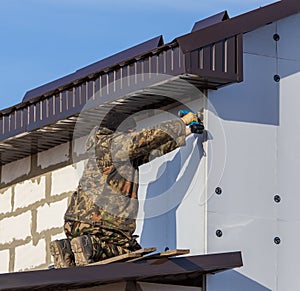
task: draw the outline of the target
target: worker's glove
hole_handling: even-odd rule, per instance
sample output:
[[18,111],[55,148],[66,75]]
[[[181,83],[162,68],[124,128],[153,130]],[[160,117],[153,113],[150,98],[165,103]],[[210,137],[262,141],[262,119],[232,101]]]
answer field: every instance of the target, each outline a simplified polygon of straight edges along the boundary
[[187,125],[189,125],[194,122],[198,122],[198,118],[196,114],[192,112],[188,112],[187,114],[181,117],[181,120]]
[[189,126],[191,130],[192,133],[198,134],[202,134],[204,131],[204,127],[202,123],[200,122],[192,122]]

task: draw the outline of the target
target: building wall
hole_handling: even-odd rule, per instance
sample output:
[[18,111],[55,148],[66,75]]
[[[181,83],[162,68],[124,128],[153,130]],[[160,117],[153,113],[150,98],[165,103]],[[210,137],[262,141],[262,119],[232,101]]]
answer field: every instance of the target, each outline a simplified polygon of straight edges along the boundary
[[7,272],[22,271],[30,269],[45,269],[50,265],[52,260],[49,251],[49,241],[63,236],[63,217],[70,196],[77,186],[79,176],[83,166],[83,162],[67,165],[70,161],[69,150],[69,143],[21,160],[3,166],[1,170],[1,181],[3,185],[11,185],[2,187],[0,191],[0,272]]
[[[244,82],[224,88],[216,92],[209,92],[210,106],[208,116],[208,127],[213,137],[209,142],[208,160],[217,157],[221,174],[208,176],[208,252],[219,252],[235,250],[242,250],[244,267],[208,277],[208,290],[228,290],[232,291],[245,290],[273,291],[300,290],[300,280],[297,272],[299,265],[299,257],[297,247],[299,220],[299,196],[297,192],[299,160],[299,120],[297,112],[300,104],[297,84],[300,82],[300,55],[299,51],[300,39],[299,27],[300,23],[300,13],[243,35],[244,37]],[[214,192],[218,186],[223,190],[219,195]],[[280,38],[277,42],[273,38],[274,34],[278,34]],[[224,130],[219,130],[220,124]],[[280,81],[276,76],[280,76]]]

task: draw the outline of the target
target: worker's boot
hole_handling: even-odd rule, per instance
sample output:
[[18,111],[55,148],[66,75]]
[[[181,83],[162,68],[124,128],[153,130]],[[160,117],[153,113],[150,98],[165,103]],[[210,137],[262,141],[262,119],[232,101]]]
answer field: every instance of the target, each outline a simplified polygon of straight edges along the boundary
[[82,236],[76,237],[71,240],[71,247],[75,257],[75,260],[76,266],[83,266],[93,262],[93,247],[91,237],[88,235],[84,235]]
[[63,239],[61,240],[56,240],[51,242],[50,245],[50,252],[54,259],[54,267],[57,268],[61,268],[74,267],[75,265],[74,255],[72,252],[70,242],[68,239]]

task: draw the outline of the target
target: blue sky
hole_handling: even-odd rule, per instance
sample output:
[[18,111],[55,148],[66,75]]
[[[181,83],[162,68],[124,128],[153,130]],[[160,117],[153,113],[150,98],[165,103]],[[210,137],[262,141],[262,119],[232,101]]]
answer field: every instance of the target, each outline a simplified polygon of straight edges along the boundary
[[163,35],[165,42],[170,42],[176,37],[190,32],[195,22],[224,10],[232,17],[277,1],[271,0],[211,0],[207,1],[195,0],[113,0],[108,1],[96,0],[0,0],[0,36],[1,40],[0,57],[0,110],[9,107],[21,102],[26,91],[61,77],[89,64],[97,61],[159,35]]

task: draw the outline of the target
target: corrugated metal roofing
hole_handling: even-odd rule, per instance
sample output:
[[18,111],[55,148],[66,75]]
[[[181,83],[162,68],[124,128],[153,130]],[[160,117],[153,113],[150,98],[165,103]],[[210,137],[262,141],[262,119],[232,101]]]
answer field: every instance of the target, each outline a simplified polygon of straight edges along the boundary
[[229,17],[227,11],[222,11],[224,12],[221,12],[205,19],[203,20],[201,20],[195,23],[192,29],[192,32],[199,30],[200,30],[207,27],[215,24],[226,20],[230,18]]
[[96,72],[105,71],[105,69],[110,68],[125,61],[142,55],[158,47],[163,45],[163,36],[159,36],[151,39],[135,46],[113,55],[109,57],[92,64],[80,69],[73,73],[49,83],[29,91],[24,95],[23,102],[28,101],[45,94],[49,93],[58,89],[70,83],[74,82],[92,74],[95,74]]

